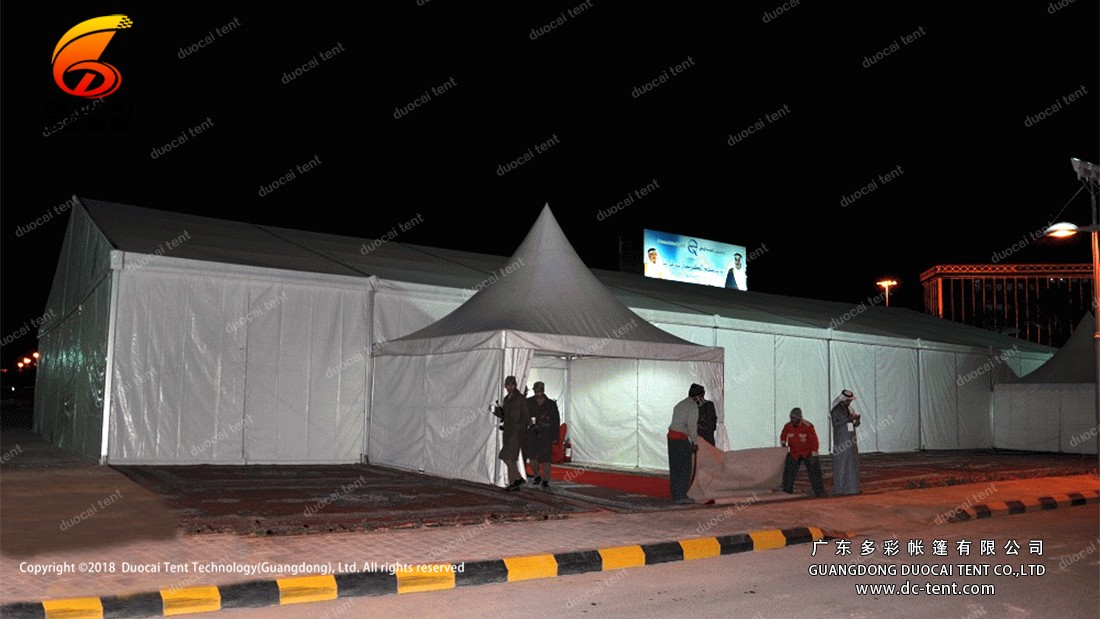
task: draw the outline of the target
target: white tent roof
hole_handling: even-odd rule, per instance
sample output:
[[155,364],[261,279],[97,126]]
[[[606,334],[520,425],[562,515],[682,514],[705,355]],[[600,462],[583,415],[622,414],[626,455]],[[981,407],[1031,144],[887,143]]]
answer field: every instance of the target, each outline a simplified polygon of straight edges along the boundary
[[[202,264],[208,269],[244,267],[363,278],[374,276],[386,281],[453,289],[475,289],[506,264],[500,256],[421,246],[389,240],[336,235],[185,214],[80,197],[78,202],[113,249],[138,255],[163,253],[162,264],[173,263],[178,259]],[[894,340],[1007,350],[1017,347],[1022,353],[1050,355],[1054,349],[974,327],[901,308],[888,308],[777,295],[757,291],[741,292],[643,277],[639,274],[597,270],[590,271],[618,300],[639,312],[667,314],[713,326],[716,320],[745,329],[760,328],[784,333],[819,334],[829,328],[834,336],[877,336]],[[164,243],[186,232],[188,241],[164,253]]]
[[450,314],[420,330],[380,346],[375,355],[404,354],[421,354],[487,347],[519,347],[572,355],[656,359],[723,361],[722,348],[697,345],[660,329],[636,314],[606,288],[583,263],[567,239],[547,205],[517,250],[508,261],[476,286],[477,293]]

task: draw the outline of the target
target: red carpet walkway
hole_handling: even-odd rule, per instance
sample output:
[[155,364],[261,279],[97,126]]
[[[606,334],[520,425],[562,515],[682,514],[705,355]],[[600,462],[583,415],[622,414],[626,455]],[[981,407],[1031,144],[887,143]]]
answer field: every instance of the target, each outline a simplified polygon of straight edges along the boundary
[[597,470],[576,465],[563,465],[554,465],[552,475],[555,480],[602,487],[627,493],[667,499],[671,497],[667,474],[662,476],[654,474],[617,472],[602,470]]

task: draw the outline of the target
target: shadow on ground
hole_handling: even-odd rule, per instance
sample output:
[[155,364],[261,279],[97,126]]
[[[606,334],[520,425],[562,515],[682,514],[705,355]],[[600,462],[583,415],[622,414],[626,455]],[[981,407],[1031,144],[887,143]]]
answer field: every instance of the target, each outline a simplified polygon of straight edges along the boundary
[[171,538],[180,534],[177,515],[162,498],[106,467],[55,447],[28,430],[4,429],[0,444],[0,553],[20,556],[75,549],[93,549],[133,540]]

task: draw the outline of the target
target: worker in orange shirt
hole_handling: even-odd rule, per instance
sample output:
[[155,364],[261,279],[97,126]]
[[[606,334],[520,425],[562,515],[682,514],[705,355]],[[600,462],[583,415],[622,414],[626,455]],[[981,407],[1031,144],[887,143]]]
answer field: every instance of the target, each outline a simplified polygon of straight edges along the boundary
[[783,491],[789,494],[793,493],[794,480],[802,463],[805,462],[814,495],[818,497],[825,496],[818,451],[819,447],[819,441],[813,424],[803,419],[801,408],[795,407],[790,411],[790,420],[783,428],[780,435],[781,445],[788,448],[783,474],[782,485]]

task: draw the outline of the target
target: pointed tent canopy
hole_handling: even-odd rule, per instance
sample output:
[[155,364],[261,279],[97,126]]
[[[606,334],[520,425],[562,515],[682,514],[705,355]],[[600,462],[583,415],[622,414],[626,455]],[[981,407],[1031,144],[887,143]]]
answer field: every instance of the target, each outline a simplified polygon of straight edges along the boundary
[[1096,383],[1096,362],[1094,338],[1095,328],[1095,316],[1090,312],[1086,312],[1070,339],[1046,362],[1031,372],[1010,382],[1010,384],[1059,384],[1076,383],[1081,384]]
[[1001,449],[1097,454],[1099,442],[1096,435],[1097,411],[1097,386],[1094,341],[1095,315],[1086,313],[1068,342],[1045,363],[1023,377],[993,386],[992,427],[992,447]]
[[485,348],[527,348],[567,355],[723,362],[723,349],[698,345],[661,330],[636,314],[615,297],[586,267],[571,245],[546,204],[531,230],[508,262],[476,286],[477,293],[447,316],[420,330],[377,346],[375,356],[442,353]]
[[[659,468],[665,461],[668,411],[692,383],[704,384],[720,412],[723,395],[724,349],[695,344],[657,328],[624,305],[583,264],[546,206],[512,258],[473,287],[477,291],[454,311],[417,332],[375,345],[368,456],[372,463],[504,486],[507,476],[499,455],[502,441],[495,418],[486,412],[488,403],[499,397],[503,376],[514,375],[524,386],[535,368],[560,376],[565,415],[578,461],[620,466]],[[719,426],[720,443],[725,427]]]

